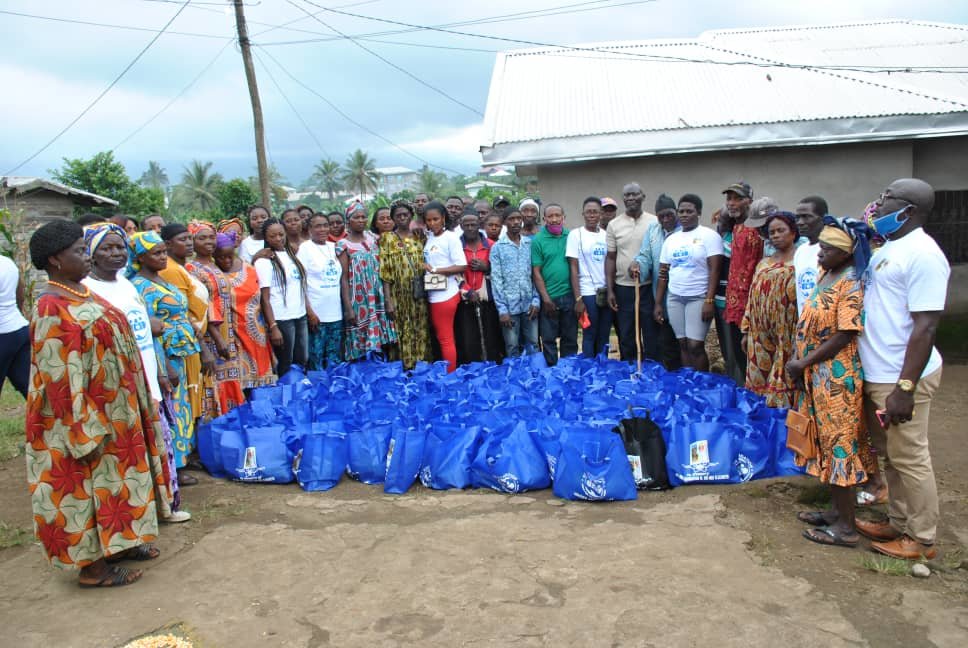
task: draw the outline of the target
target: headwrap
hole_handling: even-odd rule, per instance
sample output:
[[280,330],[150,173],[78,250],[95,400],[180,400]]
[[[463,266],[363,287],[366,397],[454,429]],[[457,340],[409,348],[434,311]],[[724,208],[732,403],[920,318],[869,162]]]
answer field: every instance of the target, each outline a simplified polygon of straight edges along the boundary
[[229,247],[234,248],[236,243],[236,234],[233,232],[221,232],[216,235],[216,249],[220,248]]
[[784,221],[794,234],[795,238],[799,236],[794,213],[787,211],[774,211],[767,216],[764,226],[768,227],[771,222],[776,219],[780,219]]
[[124,230],[120,227],[112,223],[105,222],[90,225],[84,228],[84,236],[89,255],[93,255],[108,234],[114,234],[120,237],[126,249],[128,245],[128,239]]
[[821,240],[839,249],[843,248],[824,239],[824,234],[827,230],[835,228],[851,238],[854,262],[857,278],[861,277],[867,268],[871,257],[871,240],[873,236],[873,230],[862,220],[847,217],[840,220],[832,219],[823,221],[828,224],[821,233]]
[[210,229],[213,233],[217,233],[216,227],[212,223],[198,220],[192,220],[187,226],[187,231],[194,236],[201,231],[205,229]]
[[85,235],[82,227],[75,222],[64,219],[57,219],[44,224],[33,233],[29,241],[29,251],[32,264],[39,270],[46,270],[49,257],[57,254],[68,248]]
[[658,196],[655,203],[654,210],[656,214],[667,209],[677,210],[676,204],[673,198],[663,193]]
[[345,216],[348,220],[352,215],[358,211],[362,211],[366,214],[366,207],[362,202],[358,201],[354,201],[351,205],[349,205],[345,211]]
[[849,254],[853,253],[855,242],[853,238],[844,230],[834,226],[828,225],[824,227],[819,236],[819,241],[824,243],[830,246],[841,250]]
[[220,233],[227,231],[230,227],[234,225],[238,227],[240,232],[244,233],[246,229],[245,225],[241,219],[237,217],[229,219],[225,219],[218,222],[216,226],[216,231]]
[[132,235],[129,241],[129,276],[140,270],[141,266],[138,257],[150,251],[164,242],[158,234],[152,231],[145,232],[137,232]]

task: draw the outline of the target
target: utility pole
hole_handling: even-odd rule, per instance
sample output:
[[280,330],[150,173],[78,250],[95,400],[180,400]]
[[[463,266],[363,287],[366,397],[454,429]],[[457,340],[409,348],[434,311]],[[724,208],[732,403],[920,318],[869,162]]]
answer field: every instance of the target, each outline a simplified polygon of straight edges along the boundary
[[243,0],[233,0],[237,25],[238,39],[243,61],[252,108],[253,116],[259,181],[262,204],[268,211],[271,207],[269,177],[265,144],[264,123],[261,104],[251,52],[243,6]]

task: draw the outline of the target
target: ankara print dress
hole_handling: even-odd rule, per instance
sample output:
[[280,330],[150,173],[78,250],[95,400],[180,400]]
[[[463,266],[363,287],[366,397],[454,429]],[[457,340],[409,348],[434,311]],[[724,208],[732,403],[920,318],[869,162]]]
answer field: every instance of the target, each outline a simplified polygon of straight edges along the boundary
[[261,292],[254,266],[240,260],[241,265],[238,271],[225,273],[230,288],[233,294],[231,305],[234,315],[235,325],[232,330],[239,354],[240,378],[242,389],[248,389],[276,384],[277,378],[273,371],[273,358],[261,306]]
[[351,305],[355,313],[357,321],[354,326],[346,325],[344,339],[344,359],[349,361],[361,358],[372,352],[382,352],[383,345],[397,343],[397,334],[393,324],[386,315],[383,288],[380,272],[377,242],[373,235],[366,231],[363,242],[353,243],[348,239],[341,239],[336,245],[337,258],[344,254],[348,255],[348,280]]
[[749,297],[740,329],[747,335],[746,353],[747,357],[746,388],[765,397],[768,407],[791,408],[795,394],[792,382],[785,370],[786,363],[793,358],[793,342],[798,319],[794,268],[792,264],[786,264],[767,258],[760,261],[753,276]]
[[[124,313],[97,297],[81,299],[48,293],[39,296],[30,325],[32,351],[30,382],[26,410],[26,461],[35,532],[53,566],[80,569],[98,560],[156,539],[159,516],[169,516],[171,496],[163,433],[145,378],[140,352]],[[79,460],[100,449],[100,456],[86,463]]]
[[[804,389],[797,402],[798,411],[816,421],[819,450],[817,458],[808,460],[796,455],[795,462],[825,483],[843,487],[864,483],[876,470],[876,460],[871,452],[863,414],[863,377],[856,336],[832,358],[806,367],[803,374]],[[811,297],[806,301],[797,328],[795,344],[798,358],[805,357],[840,331],[863,333],[863,288],[852,267],[847,267],[839,277],[832,277],[825,273],[820,275]]]

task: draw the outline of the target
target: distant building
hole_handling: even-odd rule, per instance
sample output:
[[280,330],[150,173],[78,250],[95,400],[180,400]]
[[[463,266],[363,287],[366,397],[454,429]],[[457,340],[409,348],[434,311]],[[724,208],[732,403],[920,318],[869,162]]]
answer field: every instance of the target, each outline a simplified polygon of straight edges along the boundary
[[75,207],[83,208],[104,207],[118,207],[118,201],[43,178],[15,176],[2,176],[0,180],[0,204],[12,211],[22,210],[25,223],[35,223],[39,225],[47,221],[59,218],[72,219]]
[[379,174],[379,178],[377,182],[377,191],[385,195],[390,196],[398,192],[406,190],[416,191],[419,185],[419,172],[402,166],[392,166],[388,167],[376,168],[375,171]]
[[476,197],[479,191],[486,188],[498,191],[506,191],[510,192],[513,188],[511,185],[487,180],[477,180],[467,184],[466,183],[465,188],[467,194],[473,197]]

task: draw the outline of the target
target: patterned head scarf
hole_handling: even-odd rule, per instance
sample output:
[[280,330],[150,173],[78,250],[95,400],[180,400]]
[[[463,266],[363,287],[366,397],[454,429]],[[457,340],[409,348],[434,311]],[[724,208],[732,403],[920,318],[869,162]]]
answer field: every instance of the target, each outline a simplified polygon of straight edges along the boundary
[[852,254],[854,247],[854,239],[844,230],[832,225],[827,225],[822,230],[819,237],[819,241],[848,253]]
[[106,236],[110,234],[114,234],[120,237],[125,247],[128,247],[129,243],[126,233],[122,228],[113,223],[107,222],[91,224],[84,228],[84,236],[88,251],[88,254],[92,256],[101,244]]
[[131,269],[128,274],[132,275],[141,269],[141,265],[137,257],[150,251],[164,242],[157,233],[150,231],[146,232],[137,232],[132,235],[129,241],[129,265]]
[[187,226],[188,232],[194,237],[196,234],[205,229],[210,229],[213,233],[217,233],[216,227],[212,223],[198,220],[192,220]]
[[345,216],[347,220],[355,213],[358,211],[362,211],[366,214],[366,208],[364,204],[359,201],[354,201],[345,211]]
[[231,231],[227,232],[219,232],[216,236],[216,248],[235,247],[236,241],[236,233]]
[[237,226],[240,232],[245,232],[246,228],[243,222],[240,218],[236,217],[234,218],[221,220],[217,223],[216,228],[217,232],[222,233],[229,231],[232,226]]

